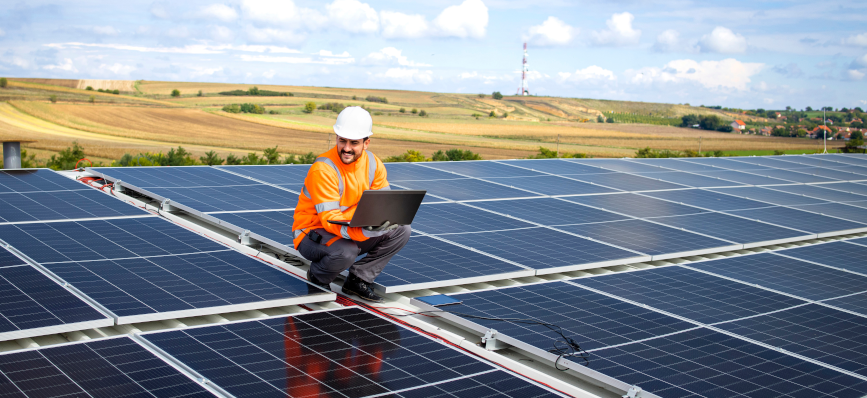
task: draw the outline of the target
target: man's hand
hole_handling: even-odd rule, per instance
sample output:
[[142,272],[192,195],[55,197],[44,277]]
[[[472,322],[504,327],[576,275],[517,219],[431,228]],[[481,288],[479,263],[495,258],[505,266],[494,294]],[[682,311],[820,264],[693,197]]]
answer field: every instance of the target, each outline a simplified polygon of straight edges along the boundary
[[392,224],[388,221],[385,221],[383,224],[377,227],[363,227],[362,231],[365,236],[369,238],[382,236],[393,230],[394,230],[401,226],[397,224]]

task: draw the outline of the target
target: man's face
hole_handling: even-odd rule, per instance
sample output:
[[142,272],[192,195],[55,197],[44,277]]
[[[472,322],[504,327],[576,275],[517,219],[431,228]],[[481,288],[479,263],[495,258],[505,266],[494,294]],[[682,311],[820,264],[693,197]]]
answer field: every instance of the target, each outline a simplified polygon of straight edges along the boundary
[[356,161],[360,156],[363,151],[367,150],[370,142],[369,138],[365,139],[351,140],[338,136],[337,137],[337,148],[341,161],[345,164],[350,164]]

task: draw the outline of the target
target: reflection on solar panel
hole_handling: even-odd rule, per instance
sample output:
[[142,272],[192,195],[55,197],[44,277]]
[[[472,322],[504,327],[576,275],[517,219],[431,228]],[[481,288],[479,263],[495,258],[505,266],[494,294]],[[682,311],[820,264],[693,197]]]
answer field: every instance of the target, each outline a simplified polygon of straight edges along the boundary
[[444,234],[522,228],[532,227],[532,224],[495,214],[457,203],[441,203],[421,206],[413,221],[413,228],[429,234]]
[[795,230],[719,213],[703,213],[691,215],[654,218],[653,221],[689,231],[696,232],[750,246],[768,245],[774,242],[779,243],[796,240],[812,239],[814,235]]
[[260,184],[251,186],[183,188],[149,188],[148,191],[154,195],[156,200],[171,199],[174,205],[186,206],[188,210],[203,212],[281,209],[293,208],[298,202],[298,194],[267,185]]
[[867,224],[867,213],[863,210],[867,206],[867,202],[849,202],[845,203],[826,203],[810,205],[806,205],[790,206],[790,207],[813,213],[830,216],[860,223]]
[[867,167],[867,159],[860,157],[843,155],[833,154],[829,154],[827,155],[823,155],[823,158],[826,157],[830,160],[846,164],[861,166]]
[[177,188],[200,187],[211,187],[255,185],[259,184],[251,179],[224,172],[216,168],[207,166],[190,166],[186,167],[136,167],[114,168],[88,168],[88,170],[102,175],[110,181],[120,180],[124,183],[143,189],[154,188]]
[[559,175],[588,174],[610,173],[612,171],[590,165],[585,165],[560,159],[550,159],[540,160],[536,160],[512,160],[498,161],[498,163],[502,163],[529,169],[537,171]]
[[711,190],[716,192],[759,201],[771,204],[786,206],[821,203],[828,203],[826,201],[819,199],[786,193],[766,188],[754,187],[745,187],[741,188],[721,188]]
[[861,293],[830,300],[824,301],[825,304],[834,306],[834,307],[867,316],[867,293]]
[[533,177],[487,178],[487,180],[493,182],[546,195],[570,195],[593,194],[618,192],[617,190],[568,178],[559,176],[535,176]]
[[695,171],[708,171],[719,170],[721,169],[715,166],[695,163],[684,161],[678,159],[664,158],[636,158],[634,159],[629,159],[630,162],[635,162],[643,164],[654,165],[674,170],[690,172]]
[[659,260],[663,258],[678,257],[697,254],[708,250],[715,251],[739,249],[741,245],[732,245],[732,243],[641,220],[625,220],[606,223],[560,226],[559,229],[653,256],[653,260]]
[[709,165],[729,170],[766,170],[772,168],[756,164],[739,162],[731,158],[689,158],[687,159],[678,159],[685,162],[698,164]]
[[214,397],[211,393],[127,337],[119,337],[0,355],[0,389],[5,397],[123,397],[198,398]]
[[456,201],[471,200],[498,199],[529,197],[535,197],[540,195],[534,193],[474,179],[459,179],[457,180],[415,181],[403,181],[393,184],[409,189],[424,189],[430,194]]
[[834,190],[812,185],[795,185],[793,186],[787,186],[773,187],[772,189],[786,192],[798,195],[806,196],[824,200],[840,202],[867,201],[867,196]]
[[732,320],[783,309],[798,305],[805,304],[805,301],[744,284],[676,266],[651,269],[575,279],[574,283],[601,291],[705,324]]
[[757,157],[753,156],[748,157],[737,157],[730,160],[745,163],[770,167],[780,169],[808,168],[811,166],[799,164],[795,164],[781,160],[780,157],[764,156]]
[[550,198],[509,200],[472,203],[473,206],[483,208],[503,214],[523,219],[532,222],[545,225],[558,225],[592,223],[629,219],[630,217],[581,205],[563,200]]
[[765,170],[756,171],[757,174],[797,183],[816,183],[837,181],[836,179],[820,176],[810,173],[808,169],[796,169],[790,170],[769,169]]
[[235,396],[366,396],[380,394],[394,396],[436,396],[461,391],[461,396],[510,397],[553,397],[558,395],[444,344],[357,308],[306,314],[283,318],[275,318],[149,334],[143,337],[202,376]]
[[568,197],[563,199],[573,202],[595,207],[636,217],[655,217],[694,214],[706,212],[705,210],[635,194],[614,194],[612,195],[605,195],[574,197]]
[[0,249],[0,340],[7,340],[100,327],[113,326],[113,320],[108,318],[64,288],[6,250]]
[[19,193],[40,192],[80,190],[92,190],[92,189],[80,183],[76,182],[53,171],[48,169],[38,169],[34,170],[0,170],[0,193],[4,193],[15,192]]
[[[467,249],[428,236],[413,236],[405,247],[394,256],[375,282],[381,290],[387,293],[463,284],[535,275],[534,271],[478,252]],[[454,240],[464,245],[468,243],[464,238]],[[449,235],[449,239],[466,235]]]
[[690,264],[690,267],[746,282],[811,300],[824,300],[855,293],[867,291],[867,277],[769,253],[734,257]]
[[598,167],[613,171],[630,173],[653,172],[659,172],[668,171],[659,165],[626,161],[618,159],[569,159],[566,161]]
[[781,156],[774,159],[783,161],[792,162],[798,164],[820,167],[837,167],[841,166],[840,162],[837,162],[830,159],[826,160],[820,158],[816,156]]
[[461,161],[457,162],[440,162],[426,163],[423,167],[428,167],[444,171],[461,174],[470,177],[478,177],[482,178],[489,177],[508,177],[531,176],[539,176],[545,174],[538,172],[495,162],[477,161]]
[[796,353],[845,370],[867,376],[867,339],[867,325],[862,317],[820,305],[810,304],[756,317],[715,325],[724,330],[792,352]]
[[711,177],[681,172],[668,171],[670,172],[639,173],[635,173],[641,176],[692,187],[712,187],[735,186],[744,185],[737,182],[730,181],[719,178]]
[[149,215],[150,213],[91,188],[84,188],[87,190],[19,193],[6,193],[0,194],[0,222],[44,221],[53,220]]
[[843,231],[860,230],[867,228],[867,224],[856,223],[841,219],[785,207],[770,207],[765,209],[747,210],[727,211],[725,212],[734,215],[802,231],[818,234],[831,233]]
[[727,171],[699,171],[694,173],[713,178],[717,178],[749,185],[773,185],[790,184],[793,182],[780,179],[768,177],[761,174],[762,171],[753,170],[747,171],[738,171],[731,170]]
[[[536,228],[504,231],[449,235],[445,236],[448,240],[536,269],[538,273],[561,272],[603,266],[602,264],[621,264],[629,262],[641,261],[641,255],[633,252],[602,244],[583,238],[550,229],[540,227]],[[556,250],[551,249],[556,246]]]
[[[637,306],[564,282],[546,283],[450,295],[463,303],[441,308],[446,311],[491,318],[531,319],[556,325],[562,328],[565,334],[579,341],[582,348],[588,350],[655,337],[688,329],[694,325],[660,313]],[[549,350],[560,337],[548,328],[538,324],[511,323],[473,318],[466,319],[484,327],[479,330],[495,329],[498,333],[521,341],[543,350]]]
[[718,211],[748,209],[768,207],[772,206],[770,204],[705,190],[677,190],[675,191],[664,191],[643,193],[643,195],[706,209]]
[[698,329],[646,341],[591,352],[593,359],[589,367],[630,384],[637,385],[650,392],[663,397],[712,397],[778,397],[787,396],[851,398],[861,397],[867,389],[867,382],[851,376],[831,370],[822,366],[794,358],[784,353],[717,332],[706,329]]
[[112,312],[119,323],[172,318],[329,300],[333,295],[314,288],[310,297],[307,283],[285,272],[160,219],[144,218],[11,225],[0,226],[0,238],[15,247],[26,255]]
[[387,172],[387,180],[390,182],[402,181],[425,180],[454,179],[464,178],[456,174],[433,169],[421,166],[411,163],[386,163],[385,165]]
[[609,173],[605,174],[588,174],[568,176],[574,179],[607,187],[630,192],[688,188],[686,186],[674,184],[649,178],[629,174],[619,173]]
[[252,165],[250,166],[218,166],[219,169],[246,176],[271,184],[282,185],[290,185],[299,187],[303,185],[308,171],[311,165]]
[[853,172],[844,171],[845,169],[838,170],[826,168],[813,167],[808,169],[800,169],[797,171],[803,171],[803,172],[831,178],[838,180],[845,181],[864,181],[867,177],[861,174],[851,173]]
[[852,244],[845,241],[838,241],[825,243],[778,251],[779,254],[855,272],[867,275],[867,246]]
[[863,184],[848,182],[841,182],[843,183],[823,184],[819,186],[823,188],[862,195],[867,195],[867,185]]

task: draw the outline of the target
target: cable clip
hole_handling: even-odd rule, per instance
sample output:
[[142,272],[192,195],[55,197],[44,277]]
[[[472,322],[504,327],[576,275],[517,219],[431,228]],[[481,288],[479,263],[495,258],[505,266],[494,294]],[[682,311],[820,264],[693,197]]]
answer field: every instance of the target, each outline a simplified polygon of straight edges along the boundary
[[249,230],[245,230],[239,235],[238,239],[239,243],[243,244],[244,245],[251,245],[252,241],[250,237],[251,231]]
[[122,185],[122,181],[120,180],[116,180],[112,185],[114,191],[115,191],[119,193],[123,193],[124,191],[124,189]]
[[643,391],[640,387],[634,385],[632,386],[631,386],[629,390],[627,390],[626,394],[621,397],[623,398],[640,398],[644,396]]
[[171,200],[167,198],[167,199],[162,200],[164,201],[160,204],[160,209],[163,211],[170,212],[176,209],[175,208],[171,203]]
[[487,351],[492,351],[508,347],[509,346],[500,341],[496,337],[497,331],[493,329],[489,329],[481,339],[481,343]]

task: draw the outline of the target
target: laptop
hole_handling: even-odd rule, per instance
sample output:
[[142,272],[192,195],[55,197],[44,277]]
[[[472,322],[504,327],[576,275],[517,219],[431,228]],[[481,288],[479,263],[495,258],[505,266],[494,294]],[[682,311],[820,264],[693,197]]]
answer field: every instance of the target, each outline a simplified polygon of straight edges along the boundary
[[393,224],[410,225],[426,194],[426,190],[368,190],[363,192],[352,219],[348,221],[329,221],[329,223],[354,227],[377,227],[388,221]]

